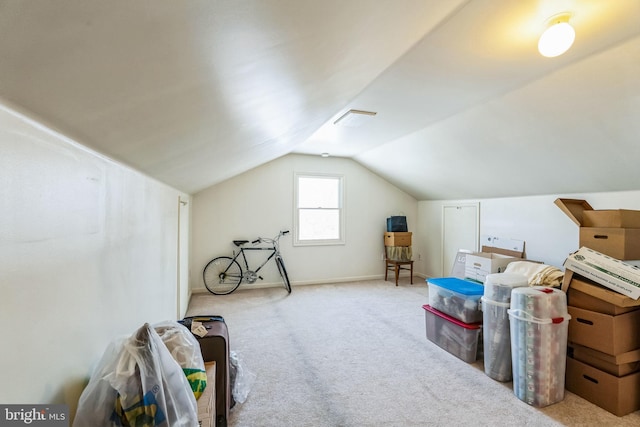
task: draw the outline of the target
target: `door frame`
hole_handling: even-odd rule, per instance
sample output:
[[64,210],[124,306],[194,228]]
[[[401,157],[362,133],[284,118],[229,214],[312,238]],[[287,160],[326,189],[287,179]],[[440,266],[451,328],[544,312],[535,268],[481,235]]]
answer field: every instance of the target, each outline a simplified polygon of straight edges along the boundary
[[189,235],[190,223],[190,216],[189,199],[183,200],[181,196],[178,196],[178,212],[177,243],[177,264],[176,303],[177,319],[183,318],[187,310],[190,296],[189,277],[188,271],[189,267],[189,245],[190,239]]

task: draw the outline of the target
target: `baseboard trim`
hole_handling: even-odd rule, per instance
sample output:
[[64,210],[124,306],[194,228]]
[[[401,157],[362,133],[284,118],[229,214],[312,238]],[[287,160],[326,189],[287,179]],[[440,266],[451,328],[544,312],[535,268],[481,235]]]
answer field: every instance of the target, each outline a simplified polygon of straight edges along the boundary
[[[356,276],[339,278],[317,279],[313,280],[297,281],[291,282],[292,287],[299,286],[313,285],[342,283],[372,280],[384,279],[384,274],[376,274],[378,275]],[[284,286],[282,282],[271,282],[269,283],[261,282],[252,284],[242,283],[239,289],[255,289],[281,287]],[[210,292],[204,287],[200,287],[198,288],[194,288],[190,290],[190,294],[205,294]],[[427,280],[426,274],[414,272],[414,277],[418,277]],[[409,275],[402,272],[400,277],[405,277]]]

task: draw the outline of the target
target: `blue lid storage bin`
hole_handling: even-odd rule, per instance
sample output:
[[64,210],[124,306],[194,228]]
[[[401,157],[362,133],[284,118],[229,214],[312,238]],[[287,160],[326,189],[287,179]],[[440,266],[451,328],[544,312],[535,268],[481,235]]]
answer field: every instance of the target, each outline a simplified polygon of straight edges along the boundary
[[484,292],[484,286],[478,283],[453,277],[435,278],[427,279],[429,294],[429,305],[433,308],[439,311],[447,314],[465,323],[473,323],[482,322],[483,317],[480,305],[480,300]]

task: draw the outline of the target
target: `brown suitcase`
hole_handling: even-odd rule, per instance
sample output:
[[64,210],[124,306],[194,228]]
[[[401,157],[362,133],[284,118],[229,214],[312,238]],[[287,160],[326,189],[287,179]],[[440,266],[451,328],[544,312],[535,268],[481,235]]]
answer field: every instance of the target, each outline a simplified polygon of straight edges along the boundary
[[230,379],[229,342],[228,328],[222,316],[210,316],[195,316],[187,317],[180,322],[190,329],[192,320],[201,322],[207,330],[207,335],[203,337],[195,335],[200,345],[204,362],[216,361],[216,382],[215,386],[216,410],[216,427],[226,427],[232,402]]

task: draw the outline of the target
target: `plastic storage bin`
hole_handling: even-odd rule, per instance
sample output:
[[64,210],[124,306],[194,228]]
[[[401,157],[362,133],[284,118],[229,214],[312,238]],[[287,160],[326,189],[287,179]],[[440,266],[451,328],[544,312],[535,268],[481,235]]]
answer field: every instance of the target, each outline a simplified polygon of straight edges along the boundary
[[513,380],[514,393],[519,399],[533,406],[542,407],[556,403],[564,399],[568,327],[570,316],[567,311],[566,294],[558,289],[537,286],[512,289],[510,307],[508,311],[510,320]]
[[481,323],[467,324],[446,314],[434,309],[429,305],[424,305],[425,314],[426,334],[428,339],[443,349],[466,362],[471,363],[477,361],[478,351],[478,343],[481,330]]
[[482,284],[466,280],[453,277],[439,278],[427,279],[429,298],[429,305],[433,308],[439,311],[447,314],[465,323],[474,323],[481,322],[483,316],[480,307],[480,300],[484,292],[484,288]]
[[484,294],[482,298],[483,326],[484,368],[486,374],[495,380],[504,382],[512,380],[512,361],[510,335],[510,322],[508,312],[511,300],[511,293],[514,288],[528,286],[528,280],[526,276],[519,274],[505,273],[487,275],[484,285]]

